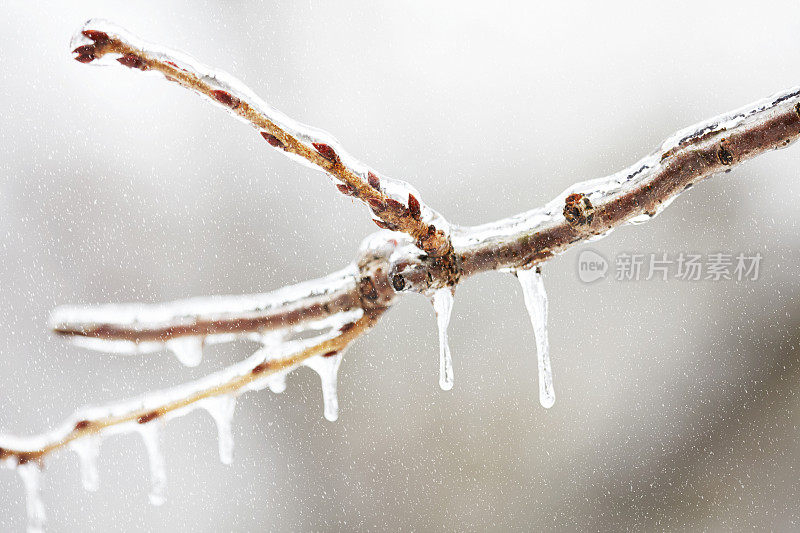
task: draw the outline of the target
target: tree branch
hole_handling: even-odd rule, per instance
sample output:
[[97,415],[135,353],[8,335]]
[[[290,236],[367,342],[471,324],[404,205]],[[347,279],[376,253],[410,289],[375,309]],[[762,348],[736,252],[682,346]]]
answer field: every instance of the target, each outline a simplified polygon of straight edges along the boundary
[[[53,311],[50,321],[53,331],[61,335],[100,340],[97,348],[109,351],[146,351],[149,344],[158,350],[162,343],[184,336],[198,336],[205,337],[239,335],[257,333],[294,326],[310,321],[323,319],[333,314],[361,307],[357,268],[351,266],[326,277],[283,288],[273,292],[256,295],[201,297],[160,304],[116,304],[97,306],[63,306]],[[114,345],[104,341],[118,341],[122,344]]]
[[453,260],[452,246],[442,219],[421,202],[419,193],[406,183],[382,176],[347,153],[331,135],[321,130],[304,125],[289,118],[264,102],[238,80],[225,72],[214,70],[181,53],[148,44],[122,29],[102,20],[89,20],[76,40],[73,40],[75,59],[84,63],[101,62],[105,56],[113,56],[121,64],[129,68],[160,73],[167,79],[211,100],[255,127],[269,144],[280,151],[325,172],[338,183],[337,188],[343,194],[359,199],[371,209],[380,228],[405,232],[412,237],[417,245],[429,255],[447,262]]
[[81,410],[77,412],[58,429],[46,434],[24,438],[0,435],[0,461],[9,461],[17,465],[40,460],[45,456],[64,447],[73,441],[95,435],[116,432],[134,431],[141,426],[151,423],[157,419],[185,414],[203,400],[226,395],[237,395],[251,388],[262,388],[270,376],[289,371],[314,356],[333,357],[346,348],[351,342],[370,329],[386,309],[377,307],[363,313],[356,321],[345,323],[333,331],[331,335],[322,335],[311,340],[288,342],[283,345],[282,350],[290,353],[273,358],[270,348],[262,349],[241,363],[192,383],[149,394],[142,399]]
[[[401,291],[429,295],[451,290],[461,279],[484,271],[529,269],[580,242],[600,238],[621,225],[646,221],[656,215],[683,191],[712,174],[725,171],[760,154],[790,144],[800,136],[800,89],[794,89],[683,130],[666,141],[657,151],[615,175],[574,185],[543,207],[483,226],[451,228],[442,217],[419,201],[419,196],[409,185],[382,177],[347,154],[329,134],[296,123],[259,100],[251,91],[224,73],[212,71],[184,55],[144,44],[105,22],[90,21],[84,28],[74,51],[76,60],[86,63],[114,59],[126,67],[162,73],[166,78],[208,98],[253,125],[274,148],[326,172],[338,182],[339,191],[365,201],[383,228],[406,233],[377,232],[364,241],[356,264],[332,276],[265,295],[191,300],[154,306],[119,306],[99,308],[62,308],[53,314],[55,331],[78,338],[124,342],[126,347],[165,343],[181,338],[252,334],[286,327],[308,332],[316,321],[332,330],[306,341],[284,340],[276,353],[263,349],[241,363],[193,383],[156,393],[137,401],[80,411],[55,432],[31,438],[0,437],[0,459],[18,464],[34,462],[76,440],[105,432],[133,430],[159,418],[183,414],[203,400],[240,393],[317,356],[337,356],[349,343],[372,327]],[[539,316],[535,322],[543,330],[547,307],[538,277],[526,282],[542,294],[528,304]],[[336,319],[351,313],[362,313],[356,321],[337,324]],[[440,298],[440,308],[449,312],[451,302]],[[446,326],[447,316],[438,321]]]

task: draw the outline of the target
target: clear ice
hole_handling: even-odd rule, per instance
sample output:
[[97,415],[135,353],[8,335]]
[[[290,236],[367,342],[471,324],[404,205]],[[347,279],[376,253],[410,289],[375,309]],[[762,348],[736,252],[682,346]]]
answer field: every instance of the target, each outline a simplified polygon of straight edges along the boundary
[[303,364],[316,372],[320,376],[323,399],[324,415],[327,420],[332,421],[336,421],[339,415],[338,394],[337,390],[338,372],[342,358],[342,350],[337,353],[329,356],[320,355],[314,356],[306,360]]
[[224,464],[232,464],[234,442],[232,431],[232,421],[236,405],[236,397],[229,394],[204,399],[202,403],[203,408],[211,415],[215,422],[218,432],[218,444],[220,461]]
[[167,485],[165,464],[159,442],[160,438],[157,423],[150,423],[141,425],[138,429],[146,448],[149,460],[149,465],[151,480],[151,490],[149,494],[149,500],[151,504],[158,506],[162,505],[165,501],[165,494]]
[[537,351],[539,382],[539,399],[542,406],[548,408],[553,406],[555,399],[552,381],[552,376],[549,353],[549,343],[547,331],[547,324],[548,302],[541,274],[536,268],[515,271],[523,291],[524,301],[527,308],[534,331]]
[[86,491],[97,491],[99,487],[99,475],[97,465],[97,459],[99,454],[100,440],[100,436],[91,436],[74,440],[68,445],[78,456],[80,461],[82,485]]
[[202,361],[204,338],[200,336],[182,336],[168,340],[165,344],[167,348],[184,366],[191,367],[197,367]]
[[40,479],[41,471],[39,465],[35,462],[28,462],[24,464],[17,465],[16,470],[24,485],[26,497],[27,527],[28,533],[38,533],[42,531],[46,519],[44,507],[40,493]]
[[451,289],[446,287],[435,291],[431,298],[437,320],[438,334],[439,338],[440,372],[439,384],[442,390],[448,390],[452,389],[454,382],[453,367],[447,331],[449,324],[453,305],[454,295]]

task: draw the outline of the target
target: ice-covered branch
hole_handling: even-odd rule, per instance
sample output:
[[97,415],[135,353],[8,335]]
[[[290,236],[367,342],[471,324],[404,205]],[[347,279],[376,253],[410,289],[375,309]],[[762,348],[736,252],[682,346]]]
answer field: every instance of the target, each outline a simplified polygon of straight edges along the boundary
[[667,139],[658,149],[629,167],[609,176],[574,184],[545,206],[502,220],[479,226],[453,228],[453,241],[459,261],[461,276],[469,276],[482,271],[513,268],[528,268],[588,239],[594,240],[607,235],[618,226],[645,222],[656,216],[680,194],[705,178],[717,173],[725,172],[763,153],[788,146],[800,137],[800,87],[794,87],[734,111],[713,118],[681,130]]
[[69,445],[82,457],[87,487],[97,484],[92,466],[98,436],[118,431],[140,431],[150,454],[156,504],[164,481],[155,421],[183,414],[202,405],[217,422],[222,460],[230,460],[230,420],[238,393],[265,385],[280,391],[284,374],[303,363],[317,371],[322,379],[325,417],[337,418],[335,382],[342,351],[351,341],[369,329],[402,292],[417,292],[431,298],[437,316],[440,344],[440,385],[444,390],[453,386],[453,368],[447,337],[455,287],[461,279],[489,270],[516,272],[535,333],[539,375],[540,403],[549,408],[554,400],[547,329],[548,302],[538,265],[573,245],[605,236],[618,226],[643,222],[655,216],[682,192],[704,178],[729,169],[767,151],[789,145],[800,136],[800,89],[796,88],[685,129],[670,137],[657,151],[612,176],[575,184],[543,207],[483,226],[451,227],[440,215],[420,202],[418,193],[408,184],[382,176],[347,154],[329,134],[293,121],[266,104],[230,75],[210,69],[185,55],[145,43],[104,21],[89,21],[73,42],[75,59],[84,63],[117,63],[133,69],[154,72],[205,97],[253,125],[272,147],[331,176],[340,192],[364,201],[383,230],[366,238],[354,265],[329,277],[263,295],[196,299],[160,305],[57,309],[52,318],[55,331],[104,351],[152,351],[166,346],[188,364],[197,363],[202,344],[244,335],[260,340],[265,347],[241,363],[193,383],[148,395],[138,401],[79,411],[58,430],[33,438],[0,437],[0,460],[16,466],[29,492],[29,517],[34,524],[42,520],[36,463],[48,454]]
[[[117,432],[146,431],[157,425],[157,421],[185,414],[196,407],[216,408],[220,399],[233,398],[245,391],[263,388],[302,363],[317,370],[323,379],[323,391],[330,376],[327,368],[310,359],[316,357],[324,361],[334,361],[337,368],[339,355],[350,343],[373,326],[385,309],[376,306],[367,311],[357,310],[334,315],[316,326],[322,328],[318,334],[310,338],[294,340],[290,338],[272,345],[268,344],[246,360],[195,382],[149,394],[138,400],[79,410],[58,429],[46,434],[30,437],[0,436],[0,461],[16,465],[39,461],[45,456],[68,445],[75,447],[77,441]],[[335,411],[325,412],[329,418],[335,418]],[[304,328],[299,328],[297,334],[307,333]]]
[[333,179],[340,193],[363,201],[376,217],[375,221],[381,228],[405,232],[412,237],[419,248],[444,262],[452,262],[453,256],[446,222],[436,213],[421,202],[419,193],[407,183],[384,176],[347,153],[334,137],[328,133],[293,120],[263,101],[241,82],[229,74],[209,67],[184,54],[145,42],[121,28],[102,20],[89,20],[73,40],[74,57],[78,62],[103,64],[115,62],[132,69],[160,73],[168,80],[202,95],[255,127],[268,143],[277,150],[295,159],[327,173]]
[[90,348],[111,353],[144,353],[167,349],[190,367],[200,363],[203,345],[243,336],[257,338],[265,332],[292,327],[311,321],[320,320],[337,313],[361,308],[361,295],[359,289],[359,269],[354,265],[326,277],[291,286],[269,293],[255,295],[204,297],[159,304],[112,304],[97,306],[66,306],[56,309],[51,316],[51,327],[56,333],[71,337],[75,343]]

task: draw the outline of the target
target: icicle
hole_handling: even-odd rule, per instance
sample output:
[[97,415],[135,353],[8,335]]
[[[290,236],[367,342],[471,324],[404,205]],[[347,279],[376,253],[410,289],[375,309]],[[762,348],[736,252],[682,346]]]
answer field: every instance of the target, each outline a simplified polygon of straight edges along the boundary
[[232,432],[232,420],[236,405],[236,397],[231,395],[224,395],[209,398],[203,401],[203,406],[212,417],[216,424],[218,432],[218,442],[220,461],[224,464],[231,464],[234,442]]
[[449,288],[443,288],[435,291],[431,299],[436,314],[439,338],[440,370],[440,376],[439,383],[442,390],[448,390],[452,389],[454,382],[452,359],[449,345],[447,329],[449,324],[453,305],[453,291]]
[[26,495],[27,527],[28,533],[38,533],[42,531],[46,519],[44,507],[40,493],[40,466],[35,462],[27,462],[16,467],[17,472],[23,482]]
[[151,504],[158,506],[162,505],[165,500],[165,492],[167,483],[164,459],[160,449],[158,427],[152,423],[141,425],[138,429],[147,450],[149,460],[151,480],[151,490],[149,497]]
[[81,478],[84,489],[88,491],[97,491],[99,487],[99,476],[97,466],[97,458],[99,453],[100,441],[99,437],[93,436],[74,440],[68,445],[79,457],[81,468]]
[[306,360],[303,364],[317,372],[320,377],[323,397],[324,411],[325,418],[330,421],[336,421],[338,418],[338,411],[337,376],[342,357],[342,352],[338,352],[330,355],[319,355]]
[[184,366],[191,367],[195,367],[199,365],[202,360],[202,354],[204,340],[203,337],[195,336],[181,336],[167,341],[165,345],[176,357]]
[[516,274],[522,288],[524,299],[534,331],[538,358],[539,388],[539,397],[541,405],[546,408],[550,408],[554,404],[555,398],[553,387],[549,353],[549,343],[547,331],[547,324],[548,302],[541,274],[537,268],[522,270],[517,270]]

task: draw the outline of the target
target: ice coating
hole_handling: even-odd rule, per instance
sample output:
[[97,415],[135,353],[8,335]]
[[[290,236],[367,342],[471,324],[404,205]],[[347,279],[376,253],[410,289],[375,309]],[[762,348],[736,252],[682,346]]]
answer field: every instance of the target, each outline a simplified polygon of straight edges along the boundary
[[80,462],[82,484],[85,490],[93,492],[99,490],[99,476],[97,462],[101,440],[100,436],[94,436],[72,441],[68,446],[78,455]]
[[[268,293],[252,295],[203,297],[156,304],[114,304],[95,306],[63,306],[53,312],[49,321],[54,331],[72,334],[71,341],[80,346],[109,353],[126,354],[152,353],[167,348],[189,367],[201,361],[203,343],[227,342],[242,336],[252,336],[252,329],[236,330],[237,326],[248,322],[253,324],[252,328],[273,327],[269,322],[277,317],[288,317],[301,323],[314,317],[303,310],[316,307],[321,308],[322,303],[338,302],[332,311],[346,311],[358,305],[355,265],[351,265],[326,277],[294,285]],[[100,334],[115,330],[117,336],[127,336],[135,340],[99,338],[85,335],[96,330]],[[161,339],[182,329],[191,334],[176,337],[164,343]],[[205,336],[193,333],[214,333],[216,327],[221,333]]]
[[[328,132],[302,123],[287,116],[260,98],[242,82],[227,72],[209,67],[187,54],[143,40],[124,29],[108,21],[100,19],[91,19],[85,23],[73,37],[71,44],[72,49],[94,43],[82,32],[101,31],[135,48],[137,52],[162,64],[169,64],[181,72],[189,75],[217,91],[223,91],[229,95],[222,101],[208,98],[216,105],[227,111],[238,119],[251,124],[262,131],[266,125],[271,125],[294,138],[313,154],[322,153],[315,145],[325,145],[333,151],[343,167],[359,178],[362,183],[367,183],[370,171],[379,177],[382,193],[403,204],[407,203],[409,194],[413,194],[420,202],[421,219],[428,225],[442,219],[440,215],[422,203],[418,192],[407,182],[380,174],[347,152],[337,139]],[[335,184],[341,182],[332,176],[318,163],[285,149],[282,142],[269,142],[279,152],[308,167],[326,172]],[[246,102],[264,120],[264,124],[258,124],[236,112],[236,106],[227,105],[229,97],[232,102]],[[117,53],[107,53],[89,63],[96,65],[120,64],[116,61],[121,55]],[[190,89],[196,89],[179,77],[164,75],[168,80],[185,86]]]
[[[611,175],[573,184],[545,205],[504,219],[477,226],[454,226],[451,237],[454,247],[464,254],[477,247],[497,247],[510,240],[543,232],[550,228],[564,223],[563,210],[566,198],[573,194],[581,194],[587,197],[596,208],[601,208],[621,195],[647,184],[656,172],[663,169],[670,161],[663,156],[694,142],[693,147],[701,147],[704,142],[713,143],[715,139],[704,140],[704,136],[717,132],[729,131],[755,121],[762,122],[794,106],[794,99],[800,95],[800,87],[794,87],[731,112],[723,114],[683,129],[668,138],[659,148],[627,168]],[[683,191],[679,191],[659,204],[653,212],[634,214],[627,220],[626,224],[638,224],[648,221],[662,212]],[[610,235],[610,230],[601,234],[592,236],[591,241]],[[556,249],[554,253],[560,253],[564,250]]]
[[236,405],[236,397],[231,394],[208,398],[202,402],[202,406],[211,416],[215,421],[218,432],[218,444],[220,461],[224,464],[232,464],[234,442],[232,431],[232,422]]
[[[260,335],[258,341],[271,352],[275,354],[274,350],[278,350],[279,346],[287,340],[290,330],[275,330],[277,331],[266,332]],[[287,384],[286,380],[288,373],[284,372],[278,372],[270,377],[267,381],[267,385],[272,392],[278,394],[282,393],[286,390]]]
[[184,366],[191,367],[195,367],[201,364],[203,352],[204,338],[200,336],[183,336],[167,341],[165,344],[167,348]]
[[338,394],[337,390],[338,374],[338,370],[340,366],[342,357],[342,351],[336,353],[320,355],[309,358],[303,364],[316,372],[320,377],[323,400],[323,407],[324,417],[329,421],[336,421],[339,415]]
[[278,373],[273,376],[268,380],[267,384],[271,392],[278,394],[282,393],[286,390],[287,386],[287,373]]
[[539,399],[542,406],[548,409],[554,405],[555,397],[552,381],[552,375],[549,352],[549,343],[547,329],[548,301],[543,282],[541,273],[534,269],[517,270],[516,274],[522,289],[524,300],[534,332],[536,344],[538,367]]
[[332,315],[323,320],[309,322],[291,329],[289,333],[301,338],[289,338],[277,346],[260,349],[244,360],[200,379],[170,388],[152,392],[142,397],[122,402],[108,404],[103,406],[83,408],[72,415],[62,425],[47,433],[28,437],[20,437],[9,435],[0,435],[0,446],[8,450],[27,451],[43,450],[53,443],[69,439],[76,426],[88,421],[107,420],[117,421],[102,430],[101,436],[133,432],[158,425],[156,420],[147,422],[137,421],[138,413],[156,413],[169,406],[164,415],[156,419],[169,419],[186,415],[199,406],[196,402],[218,395],[209,391],[227,390],[231,392],[242,392],[252,390],[259,390],[276,383],[276,376],[284,376],[299,366],[299,363],[280,370],[275,374],[265,373],[263,377],[253,378],[253,370],[263,363],[287,357],[340,335],[340,328],[361,318],[364,312],[358,309]]
[[138,429],[146,448],[149,461],[149,466],[151,481],[151,489],[149,495],[149,500],[151,504],[158,506],[162,505],[165,501],[165,496],[167,484],[165,463],[163,455],[160,448],[160,436],[157,422],[141,425]]
[[26,497],[27,533],[37,533],[42,532],[46,518],[44,507],[40,493],[40,483],[41,471],[39,465],[30,461],[28,463],[17,465],[16,470],[23,483]]
[[439,384],[442,390],[451,390],[454,384],[454,377],[452,359],[449,345],[448,330],[454,300],[453,289],[446,287],[434,291],[431,298],[437,320],[437,324],[439,341],[439,353],[440,373]]

